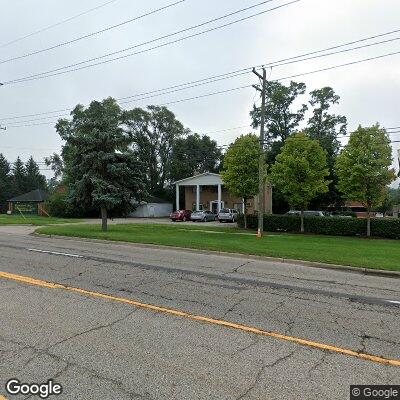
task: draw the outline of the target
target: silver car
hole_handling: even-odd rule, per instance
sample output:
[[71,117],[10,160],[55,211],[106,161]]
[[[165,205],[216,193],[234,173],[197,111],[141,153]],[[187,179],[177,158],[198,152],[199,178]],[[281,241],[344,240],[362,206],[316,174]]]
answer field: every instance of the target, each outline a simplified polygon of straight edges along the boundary
[[191,220],[194,222],[202,222],[215,221],[216,216],[215,215],[215,214],[210,211],[196,211],[191,214]]
[[223,221],[230,222],[236,222],[238,214],[237,210],[235,209],[230,209],[222,208],[218,214],[218,220],[221,222],[225,222]]

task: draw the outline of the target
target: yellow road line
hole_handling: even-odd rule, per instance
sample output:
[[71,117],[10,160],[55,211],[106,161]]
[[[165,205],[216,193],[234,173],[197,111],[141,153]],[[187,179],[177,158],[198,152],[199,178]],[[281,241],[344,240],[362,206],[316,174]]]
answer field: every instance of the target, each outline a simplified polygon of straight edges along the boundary
[[4,396],[0,395],[0,400],[7,400]]
[[282,340],[317,349],[345,355],[377,363],[382,364],[400,367],[400,360],[390,359],[378,356],[362,353],[348,349],[338,347],[308,340],[273,332],[267,331],[253,327],[193,314],[186,312],[136,301],[125,298],[114,296],[92,291],[37,279],[30,277],[0,271],[0,278],[4,278],[37,286],[53,289],[61,289],[81,294],[86,296],[100,298],[127,304],[157,312],[163,313],[193,320],[221,326],[250,333]]

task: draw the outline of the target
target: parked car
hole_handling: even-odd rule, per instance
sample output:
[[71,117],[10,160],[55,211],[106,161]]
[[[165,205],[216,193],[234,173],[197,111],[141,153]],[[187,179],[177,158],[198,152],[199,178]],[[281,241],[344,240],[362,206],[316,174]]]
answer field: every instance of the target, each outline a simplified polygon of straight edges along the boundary
[[170,214],[170,219],[175,222],[176,221],[181,221],[185,222],[190,220],[191,218],[191,211],[189,210],[179,210]]
[[238,213],[236,209],[230,209],[225,208],[221,209],[217,216],[220,223],[221,222],[236,222],[237,220]]
[[191,214],[191,220],[194,222],[202,222],[215,221],[216,217],[216,216],[213,212],[209,211],[196,211]]
[[[323,217],[327,215],[322,211],[315,211],[307,210],[305,211],[304,212],[304,216],[318,216]],[[290,211],[285,214],[288,215],[295,215],[299,216],[301,215],[301,211],[293,210]]]

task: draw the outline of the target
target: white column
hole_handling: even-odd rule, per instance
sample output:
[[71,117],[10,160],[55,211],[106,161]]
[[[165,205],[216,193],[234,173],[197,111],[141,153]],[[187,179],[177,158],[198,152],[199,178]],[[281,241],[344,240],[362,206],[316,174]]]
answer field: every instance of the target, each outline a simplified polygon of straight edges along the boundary
[[176,184],[176,209],[178,212],[180,208],[179,195],[179,184]]
[[200,201],[200,185],[196,185],[196,211],[199,211]]
[[218,184],[218,202],[217,209],[218,213],[220,212],[221,208],[221,196],[222,198],[221,194],[222,190],[221,189],[221,184]]

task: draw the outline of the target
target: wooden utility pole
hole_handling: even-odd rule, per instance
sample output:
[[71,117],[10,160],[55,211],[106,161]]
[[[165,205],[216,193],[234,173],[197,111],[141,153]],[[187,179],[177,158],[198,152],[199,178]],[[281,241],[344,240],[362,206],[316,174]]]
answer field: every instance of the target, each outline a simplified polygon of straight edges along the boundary
[[259,141],[260,145],[259,168],[259,183],[258,206],[258,228],[257,237],[260,238],[263,236],[264,213],[265,195],[264,172],[264,166],[265,162],[264,153],[265,131],[266,98],[266,86],[267,82],[266,77],[266,71],[264,67],[262,69],[262,75],[257,72],[255,68],[253,68],[253,72],[261,81],[262,85],[261,89],[258,85],[253,85],[254,88],[261,93],[262,102],[261,105],[260,128],[260,136]]

